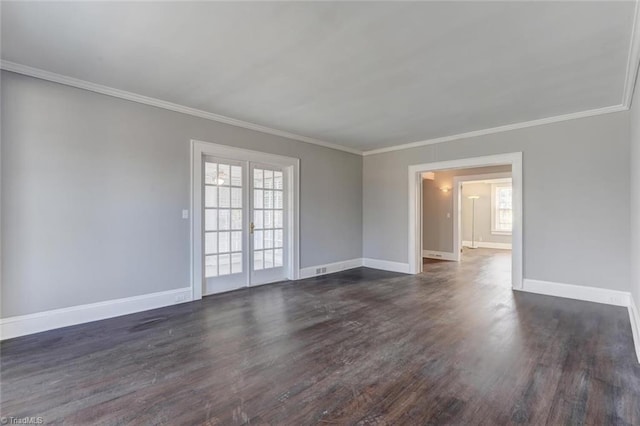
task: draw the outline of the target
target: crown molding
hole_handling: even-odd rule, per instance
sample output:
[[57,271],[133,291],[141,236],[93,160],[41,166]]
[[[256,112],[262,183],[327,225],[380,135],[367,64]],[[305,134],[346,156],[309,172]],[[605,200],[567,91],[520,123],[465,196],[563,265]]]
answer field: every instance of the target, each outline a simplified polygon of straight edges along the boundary
[[469,138],[504,132],[509,131],[559,122],[588,117],[628,110],[625,105],[617,105],[595,109],[574,113],[556,116],[524,122],[517,123],[485,129],[431,139],[367,151],[363,152],[364,157],[365,156],[413,148],[429,145]]
[[557,116],[485,129],[409,143],[383,148],[365,151],[361,154],[364,156],[407,149],[434,144],[503,132],[576,119],[623,111],[630,109],[637,79],[640,62],[640,0],[635,0],[635,6],[631,37],[627,62],[627,66],[621,104],[617,105]]
[[[637,66],[629,66],[627,72],[627,79],[632,82],[625,85],[625,101],[627,94],[629,105],[623,104],[517,123],[414,142],[366,151],[356,149],[283,131],[177,104],[90,82],[8,61],[2,60],[0,64],[0,69],[25,75],[106,95],[173,111],[243,128],[342,151],[358,155],[365,156],[419,147],[520,129],[593,116],[624,111],[629,109],[638,68]],[[629,64],[640,62],[640,28],[636,28],[634,23],[634,36],[629,56]],[[640,13],[640,8],[637,0],[636,5],[636,12]]]
[[639,24],[640,6],[640,2],[636,0],[635,5],[634,18],[632,26],[632,30],[627,63],[627,67],[624,85],[622,104],[629,109],[631,105],[638,72],[638,68],[640,61],[640,28]]
[[70,77],[44,70],[8,61],[2,60],[0,64],[1,69],[49,81],[98,93],[135,102],[214,121],[264,133],[347,152],[358,155],[362,155],[362,151],[336,144],[256,124],[193,108],[154,98]]

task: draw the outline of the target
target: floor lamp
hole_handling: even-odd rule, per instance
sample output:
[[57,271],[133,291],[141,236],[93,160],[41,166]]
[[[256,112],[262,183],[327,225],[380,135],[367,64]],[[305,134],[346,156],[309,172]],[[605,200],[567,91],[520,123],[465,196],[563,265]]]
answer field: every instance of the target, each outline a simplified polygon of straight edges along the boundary
[[472,200],[472,237],[471,244],[470,248],[474,249],[477,248],[475,244],[475,201],[480,198],[478,195],[472,195],[467,197]]

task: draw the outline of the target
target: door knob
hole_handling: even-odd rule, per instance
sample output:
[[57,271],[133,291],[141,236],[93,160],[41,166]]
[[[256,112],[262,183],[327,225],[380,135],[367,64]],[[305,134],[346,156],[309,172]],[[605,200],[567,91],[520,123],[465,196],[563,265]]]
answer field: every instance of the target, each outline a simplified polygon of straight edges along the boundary
[[250,233],[253,234],[254,232],[254,227],[255,227],[253,222],[251,222],[250,225]]

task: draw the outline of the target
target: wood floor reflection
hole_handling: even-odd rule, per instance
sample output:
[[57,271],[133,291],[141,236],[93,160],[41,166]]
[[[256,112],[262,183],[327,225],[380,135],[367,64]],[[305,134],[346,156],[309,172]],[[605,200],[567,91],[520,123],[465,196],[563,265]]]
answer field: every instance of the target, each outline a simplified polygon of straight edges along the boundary
[[622,308],[510,291],[510,252],[478,249],[466,251],[461,262],[425,262],[425,273],[413,276],[361,268],[321,277],[227,293],[186,304],[5,341],[1,345],[2,416],[43,416],[46,422],[74,424],[275,424],[279,425],[412,424],[640,424],[640,367],[635,357],[627,310]]

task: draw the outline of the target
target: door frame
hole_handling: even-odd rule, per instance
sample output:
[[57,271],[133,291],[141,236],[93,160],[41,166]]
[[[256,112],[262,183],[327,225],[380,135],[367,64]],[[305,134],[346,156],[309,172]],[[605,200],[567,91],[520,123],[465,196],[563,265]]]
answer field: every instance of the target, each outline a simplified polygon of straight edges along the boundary
[[408,255],[409,273],[415,274],[422,273],[422,173],[456,169],[503,165],[512,165],[513,209],[512,256],[512,289],[522,289],[524,272],[523,266],[523,152],[515,152],[502,154],[412,165],[408,166],[409,213],[408,240]]
[[455,176],[453,179],[453,214],[454,236],[453,246],[455,261],[461,261],[462,236],[462,217],[462,187],[463,183],[481,180],[485,180],[512,179],[512,172],[499,172],[497,173],[493,173],[474,175]]
[[202,298],[205,283],[204,270],[203,207],[202,162],[203,156],[210,156],[235,160],[276,165],[282,167],[287,183],[287,198],[285,208],[287,215],[286,225],[288,250],[285,259],[286,264],[285,271],[286,278],[292,280],[298,279],[300,274],[299,235],[299,169],[300,159],[225,145],[192,139],[190,143],[191,152],[190,159],[190,249],[190,269],[192,300],[197,300]]

